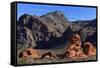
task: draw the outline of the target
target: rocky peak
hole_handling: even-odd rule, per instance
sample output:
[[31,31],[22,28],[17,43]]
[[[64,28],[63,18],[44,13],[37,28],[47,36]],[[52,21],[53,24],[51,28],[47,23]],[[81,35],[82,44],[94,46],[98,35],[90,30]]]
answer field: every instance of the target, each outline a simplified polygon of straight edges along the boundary
[[[66,31],[69,26],[70,23],[68,21],[60,11],[54,11],[56,12],[51,12],[42,16],[38,16],[34,15],[25,14],[20,17],[18,23],[20,24],[18,25],[17,26],[17,32],[18,38],[17,36],[18,40],[16,40],[22,42],[19,40],[27,40],[23,42],[25,42],[29,45],[30,44],[34,47],[35,45],[37,46],[38,44],[40,48],[41,43],[44,48],[46,46],[43,46],[43,44],[46,45],[50,45],[54,43],[54,42],[58,40],[56,39],[62,37],[64,32]],[[30,43],[30,39],[32,42],[34,42],[34,43]],[[45,42],[47,44],[44,44]]]

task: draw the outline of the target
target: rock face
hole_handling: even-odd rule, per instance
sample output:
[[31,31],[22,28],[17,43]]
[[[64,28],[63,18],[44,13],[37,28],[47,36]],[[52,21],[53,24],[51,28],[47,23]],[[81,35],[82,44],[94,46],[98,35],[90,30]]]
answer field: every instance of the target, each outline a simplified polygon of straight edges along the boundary
[[63,14],[59,11],[54,11],[56,12],[52,12],[42,16],[41,17],[46,23],[47,21],[47,25],[50,33],[51,32],[52,32],[54,37],[62,37],[63,32],[68,28],[69,24],[68,20],[67,20]]
[[66,31],[69,26],[69,22],[68,21],[60,11],[54,11],[56,12],[52,12],[45,15],[38,17],[40,16],[31,15],[25,14],[20,17],[18,22],[17,23],[17,42],[20,43],[27,44],[29,46],[40,48],[47,48],[52,47],[52,44],[62,37],[64,32]]

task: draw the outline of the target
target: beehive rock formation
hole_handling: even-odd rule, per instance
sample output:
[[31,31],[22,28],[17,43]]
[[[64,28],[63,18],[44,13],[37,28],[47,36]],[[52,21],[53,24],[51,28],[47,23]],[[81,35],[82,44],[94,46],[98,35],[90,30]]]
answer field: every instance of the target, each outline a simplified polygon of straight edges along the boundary
[[93,45],[94,44],[92,44],[89,42],[85,42],[83,45],[83,49],[85,54],[89,56],[97,55],[96,54],[96,50]]
[[67,55],[68,53],[68,57],[76,57],[85,56],[82,50],[81,45],[81,39],[79,34],[73,34],[70,40],[70,44],[69,44],[67,49],[66,50]]

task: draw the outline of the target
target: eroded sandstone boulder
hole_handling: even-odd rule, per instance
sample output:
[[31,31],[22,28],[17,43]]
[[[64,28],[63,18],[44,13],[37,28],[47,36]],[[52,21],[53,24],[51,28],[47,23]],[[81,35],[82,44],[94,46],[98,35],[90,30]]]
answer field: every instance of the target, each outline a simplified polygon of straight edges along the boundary
[[83,45],[83,49],[85,54],[89,56],[93,56],[96,55],[96,50],[92,43],[88,42],[85,42]]
[[65,50],[68,52],[66,52],[68,55],[68,57],[78,57],[85,56],[82,50],[81,45],[81,39],[79,34],[73,34],[70,40],[70,44],[69,44],[67,49]]
[[30,47],[26,49],[19,54],[19,58],[28,59],[26,58],[31,58],[36,59],[40,58],[39,52],[35,49],[34,49],[31,47]]

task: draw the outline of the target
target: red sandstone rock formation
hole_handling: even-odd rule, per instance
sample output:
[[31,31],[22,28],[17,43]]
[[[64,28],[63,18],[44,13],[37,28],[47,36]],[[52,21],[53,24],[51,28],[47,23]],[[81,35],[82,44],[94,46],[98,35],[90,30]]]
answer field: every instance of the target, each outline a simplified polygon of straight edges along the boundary
[[81,39],[79,34],[73,34],[71,38],[70,43],[67,49],[68,57],[78,57],[83,56],[81,57],[85,56],[82,50],[81,45],[81,40],[79,39]]
[[40,58],[40,56],[37,50],[36,50],[31,47],[30,47],[26,49],[19,54],[19,58],[21,58],[25,59],[29,57],[33,58],[34,59]]
[[85,54],[89,56],[97,55],[96,54],[96,50],[93,45],[94,44],[92,44],[89,42],[85,42],[83,45],[83,49]]

